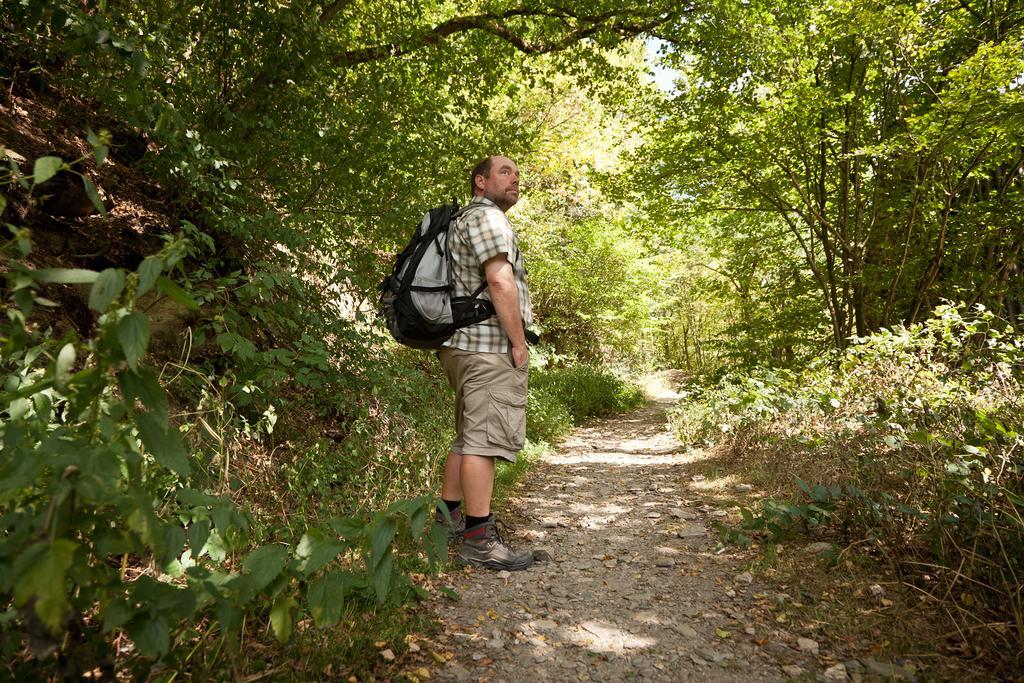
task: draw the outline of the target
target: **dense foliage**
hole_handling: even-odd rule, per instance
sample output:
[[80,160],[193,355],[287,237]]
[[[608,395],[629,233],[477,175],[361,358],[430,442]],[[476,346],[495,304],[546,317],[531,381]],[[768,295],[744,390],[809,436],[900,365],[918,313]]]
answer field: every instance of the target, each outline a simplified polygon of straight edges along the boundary
[[[326,628],[351,608],[372,609],[417,594],[407,572],[440,562],[444,545],[430,532],[431,496],[451,431],[449,410],[436,399],[447,392],[431,357],[396,348],[371,320],[374,290],[388,259],[426,207],[465,192],[465,173],[476,158],[498,150],[520,159],[541,208],[523,207],[523,226],[546,225],[542,194],[558,194],[566,178],[545,152],[578,134],[545,118],[545,109],[563,95],[590,107],[579,123],[592,131],[625,83],[635,81],[640,52],[620,58],[608,50],[668,16],[650,5],[545,9],[338,2],[322,4],[80,3],[47,0],[5,5],[0,17],[3,86],[22,100],[56,96],[68,106],[39,127],[105,130],[88,136],[90,155],[4,149],[10,165],[0,177],[0,208],[14,236],[5,246],[4,412],[0,488],[3,503],[0,589],[4,596],[4,659],[22,675],[37,665],[18,656],[23,643],[67,676],[122,667],[144,677],[153,661],[201,674],[229,665],[237,676],[253,663],[232,658],[226,663],[199,646],[210,640],[230,643],[263,622],[284,643],[303,620]],[[87,240],[66,254],[41,251],[34,244],[54,230],[53,185],[86,190],[88,220],[117,237],[119,204],[157,206],[173,227],[152,234],[162,251],[121,252]],[[604,403],[538,390],[531,400],[531,439],[552,440]],[[139,181],[157,181],[159,193],[131,194],[114,180]],[[109,641],[126,637],[134,644],[112,662]],[[565,236],[584,218],[569,215],[558,222]],[[585,378],[621,390],[604,370]],[[603,317],[619,317],[620,302],[605,300]],[[538,315],[557,327],[557,310],[541,307]],[[599,364],[603,348],[586,348],[588,361]],[[565,346],[555,350],[568,360],[583,349]],[[584,243],[583,251],[608,250],[596,239]],[[571,78],[588,75],[589,95]],[[585,308],[590,287],[576,296]]]
[[945,2],[885,5],[850,2],[717,3],[688,22],[663,29],[665,60],[679,71],[674,92],[659,102],[641,102],[653,115],[650,142],[637,156],[636,187],[679,227],[664,231],[708,256],[696,275],[702,291],[740,314],[709,325],[718,345],[746,363],[798,361],[893,324],[919,322],[942,298],[977,303],[1011,319],[1020,315],[1024,298],[1019,262],[1022,245],[1024,102],[1024,9],[1017,2]]
[[[27,0],[0,8],[0,81],[5,167],[0,173],[0,214],[5,225],[0,477],[0,584],[5,661],[28,672],[35,663],[10,657],[25,644],[72,677],[93,666],[129,668],[144,677],[154,661],[201,673],[249,674],[247,661],[221,661],[222,645],[269,630],[285,642],[297,623],[332,624],[344,609],[379,610],[420,590],[408,577],[441,558],[424,523],[452,427],[435,359],[393,345],[374,320],[375,285],[425,208],[466,194],[466,171],[479,156],[500,151],[521,162],[524,198],[511,214],[524,246],[543,349],[535,354],[527,420],[532,452],[586,418],[636,406],[641,395],[616,373],[625,368],[683,367],[695,376],[694,393],[674,418],[680,435],[750,457],[795,458],[806,485],[804,500],[751,513],[746,533],[788,533],[810,522],[868,538],[894,556],[969,568],[975,596],[1010,647],[1020,643],[1020,596],[1009,589],[1020,572],[1020,344],[1024,194],[1024,10],[1018,2],[896,4],[732,1],[705,7],[666,1],[406,2],[359,0],[235,3]],[[674,72],[675,88],[658,90],[644,76],[646,40]],[[944,299],[962,301],[969,315],[945,307],[934,320],[925,315]],[[109,642],[124,635],[134,644],[113,663]]]
[[927,321],[857,339],[837,360],[828,357],[798,372],[779,370],[725,376],[715,387],[679,407],[672,420],[681,438],[689,442],[715,439],[725,458],[762,462],[766,483],[786,497],[764,501],[757,511],[744,510],[746,522],[730,537],[748,544],[753,536],[778,542],[811,529],[835,534],[843,543],[867,541],[871,548],[895,560],[905,579],[936,597],[955,595],[952,605],[968,634],[981,627],[1001,643],[1000,651],[1011,654],[1024,651],[1024,611],[1019,578],[1024,572],[1024,474],[1021,453],[1024,443],[1024,338],[991,312],[980,308],[965,313],[944,305]]

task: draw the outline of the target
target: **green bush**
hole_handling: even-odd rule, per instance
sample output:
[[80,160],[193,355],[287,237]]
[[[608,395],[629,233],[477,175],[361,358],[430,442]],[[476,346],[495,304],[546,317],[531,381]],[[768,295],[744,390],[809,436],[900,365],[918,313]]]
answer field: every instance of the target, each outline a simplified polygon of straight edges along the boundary
[[573,418],[566,406],[557,395],[545,389],[531,386],[528,397],[527,408],[527,438],[533,443],[542,442],[552,443],[558,438],[573,428]]
[[607,370],[580,364],[568,367],[544,369],[533,373],[531,377],[531,388],[548,394],[558,399],[566,408],[574,423],[579,423],[587,418],[623,412],[643,405],[645,398],[642,390]]
[[1018,577],[1024,576],[1024,467],[1020,455],[1024,442],[1024,336],[980,306],[966,313],[948,305],[937,309],[933,318],[909,328],[894,328],[859,340],[840,356],[824,359],[798,372],[759,370],[743,376],[732,375],[675,410],[670,418],[680,437],[692,442],[718,438],[735,459],[752,460],[760,452],[779,478],[799,477],[793,503],[768,501],[757,514],[746,510],[738,538],[765,535],[778,539],[813,526],[826,527],[850,541],[864,539],[913,573],[928,564],[946,582],[945,596],[969,596],[977,617],[1011,625],[1005,634],[1019,652],[1024,644],[1024,605]]

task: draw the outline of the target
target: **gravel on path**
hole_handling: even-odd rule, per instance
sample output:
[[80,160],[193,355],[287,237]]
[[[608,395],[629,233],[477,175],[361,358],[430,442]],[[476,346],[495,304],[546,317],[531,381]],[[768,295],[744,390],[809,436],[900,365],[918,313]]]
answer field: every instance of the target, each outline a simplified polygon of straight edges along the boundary
[[751,605],[765,595],[731,548],[720,549],[710,524],[718,510],[702,504],[700,494],[693,489],[687,466],[698,456],[682,448],[667,425],[665,411],[675,397],[664,391],[655,401],[632,413],[594,422],[575,431],[533,468],[503,516],[518,530],[509,538],[512,545],[546,552],[551,557],[522,572],[453,569],[443,579],[459,596],[458,601],[439,597],[429,607],[442,626],[438,638],[449,657],[434,669],[432,681],[618,681],[781,681],[820,669],[813,655],[798,645],[794,636],[750,617]]

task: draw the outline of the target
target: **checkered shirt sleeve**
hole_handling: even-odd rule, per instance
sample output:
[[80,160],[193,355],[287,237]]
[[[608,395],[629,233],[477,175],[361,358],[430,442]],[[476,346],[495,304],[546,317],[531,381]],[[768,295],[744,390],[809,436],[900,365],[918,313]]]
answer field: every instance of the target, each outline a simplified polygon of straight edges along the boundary
[[[455,287],[454,296],[469,296],[485,281],[484,262],[504,253],[512,265],[518,290],[521,316],[527,325],[532,323],[532,309],[526,278],[526,271],[517,237],[505,213],[490,201],[476,196],[471,203],[472,208],[465,213],[453,227],[450,235]],[[484,321],[457,331],[444,345],[472,352],[507,353],[510,347],[508,339],[495,315]],[[486,288],[480,297],[490,299],[489,292]]]

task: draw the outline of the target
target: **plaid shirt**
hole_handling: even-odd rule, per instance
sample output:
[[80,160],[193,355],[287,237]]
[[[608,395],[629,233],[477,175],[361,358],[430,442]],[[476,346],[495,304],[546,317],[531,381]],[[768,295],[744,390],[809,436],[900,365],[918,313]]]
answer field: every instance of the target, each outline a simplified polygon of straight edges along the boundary
[[[503,253],[513,266],[514,277],[518,290],[521,316],[526,325],[532,324],[531,302],[526,280],[526,270],[517,237],[506,215],[490,200],[477,195],[469,204],[472,208],[460,217],[452,229],[449,236],[454,272],[455,289],[452,296],[470,296],[486,279],[483,263]],[[459,330],[443,345],[471,352],[507,353],[511,347],[496,315],[486,320]],[[490,299],[489,289],[485,289],[479,297]]]

